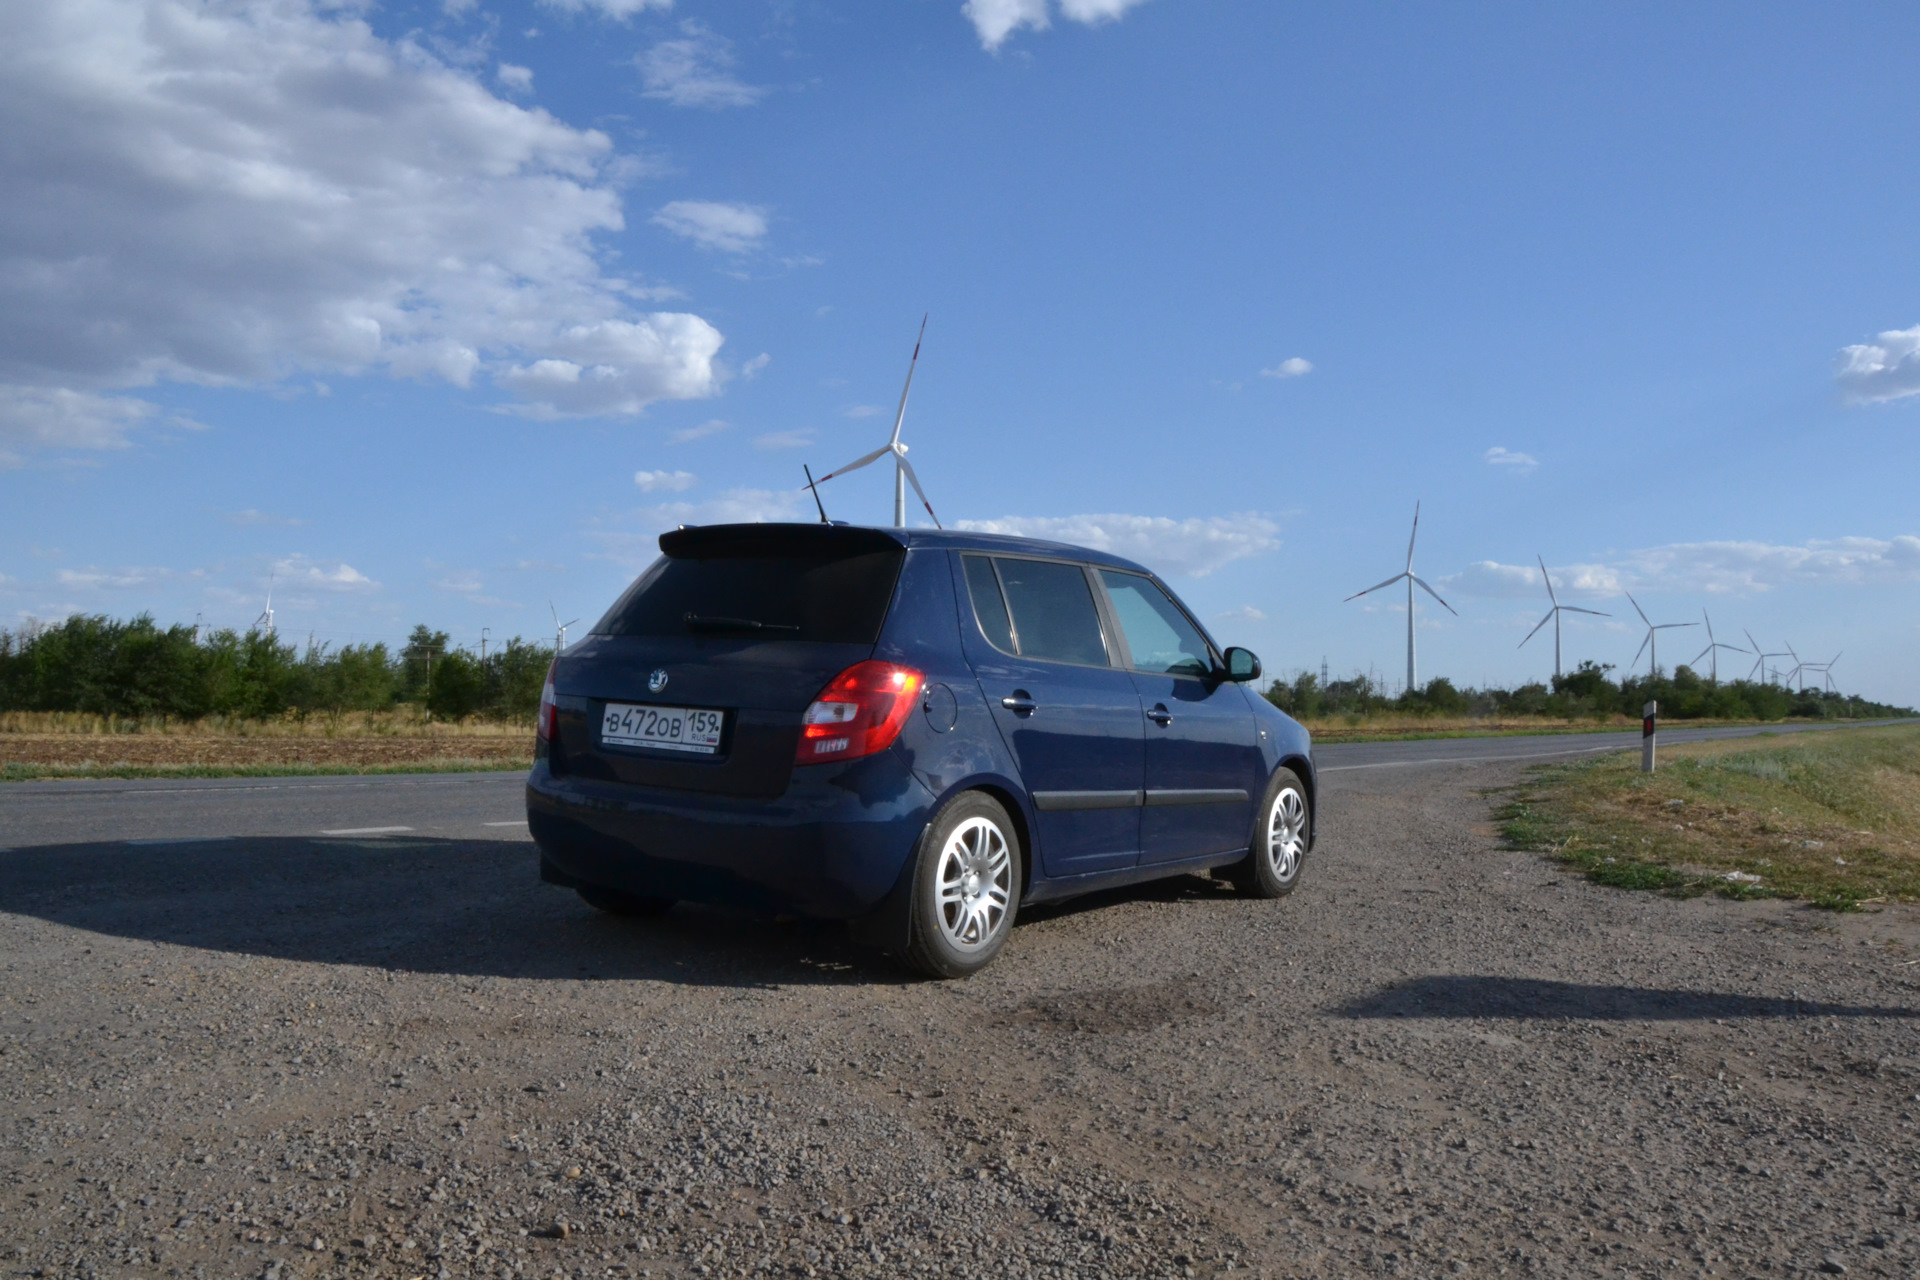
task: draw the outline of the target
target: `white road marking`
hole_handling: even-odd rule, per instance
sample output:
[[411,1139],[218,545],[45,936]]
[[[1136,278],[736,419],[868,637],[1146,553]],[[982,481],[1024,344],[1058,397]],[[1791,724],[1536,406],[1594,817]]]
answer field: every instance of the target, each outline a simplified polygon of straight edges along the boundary
[[414,828],[407,826],[380,826],[376,827],[324,830],[321,834],[329,836],[346,836],[392,834],[411,832]]
[[523,818],[509,821],[488,822],[481,824],[487,827],[508,827],[523,826],[527,825],[527,820]]

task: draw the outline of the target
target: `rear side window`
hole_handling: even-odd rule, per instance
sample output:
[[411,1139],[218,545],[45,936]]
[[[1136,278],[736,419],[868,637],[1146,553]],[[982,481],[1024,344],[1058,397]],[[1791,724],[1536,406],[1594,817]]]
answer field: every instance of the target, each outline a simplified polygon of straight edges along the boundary
[[1210,647],[1195,626],[1160,587],[1141,575],[1102,569],[1101,576],[1136,669],[1146,672],[1207,676],[1212,670]]
[[[965,557],[969,587],[983,631],[996,645],[1023,657],[1105,667],[1109,661],[1095,603],[1083,570],[1075,564],[1007,558]],[[1010,633],[1004,646],[996,632],[1004,614]]]
[[967,555],[962,557],[969,591],[976,617],[983,633],[995,648],[1010,654],[1017,652],[1012,634],[1010,620],[992,563],[986,556]]
[[875,644],[886,616],[905,551],[901,548],[852,554],[664,556],[639,579],[596,627],[597,633],[615,636],[660,637],[698,635],[857,644]]

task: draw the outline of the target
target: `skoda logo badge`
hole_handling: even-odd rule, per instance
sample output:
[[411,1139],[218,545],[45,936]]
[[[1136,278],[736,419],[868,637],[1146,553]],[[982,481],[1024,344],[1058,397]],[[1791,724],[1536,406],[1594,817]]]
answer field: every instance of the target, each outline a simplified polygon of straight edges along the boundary
[[651,674],[648,681],[648,687],[651,692],[659,693],[667,686],[669,677],[667,671],[663,669],[656,669]]

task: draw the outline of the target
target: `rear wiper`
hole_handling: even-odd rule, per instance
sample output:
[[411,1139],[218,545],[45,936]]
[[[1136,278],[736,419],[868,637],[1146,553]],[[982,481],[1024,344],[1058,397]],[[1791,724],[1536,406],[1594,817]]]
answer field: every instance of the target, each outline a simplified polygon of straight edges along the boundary
[[684,615],[684,621],[690,629],[698,631],[772,631],[797,632],[801,630],[798,625],[762,622],[758,620],[734,617],[701,615],[689,612]]

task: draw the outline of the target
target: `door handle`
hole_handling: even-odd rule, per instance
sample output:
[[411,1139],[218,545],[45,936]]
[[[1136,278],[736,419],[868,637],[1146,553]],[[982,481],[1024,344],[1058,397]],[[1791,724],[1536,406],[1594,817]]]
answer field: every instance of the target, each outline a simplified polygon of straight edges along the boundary
[[1032,714],[1037,708],[1037,704],[1028,694],[1025,690],[1015,690],[1013,694],[1002,698],[1001,705],[1008,710],[1023,716]]
[[1156,704],[1151,710],[1147,711],[1147,717],[1163,727],[1171,724],[1173,717],[1164,704]]

